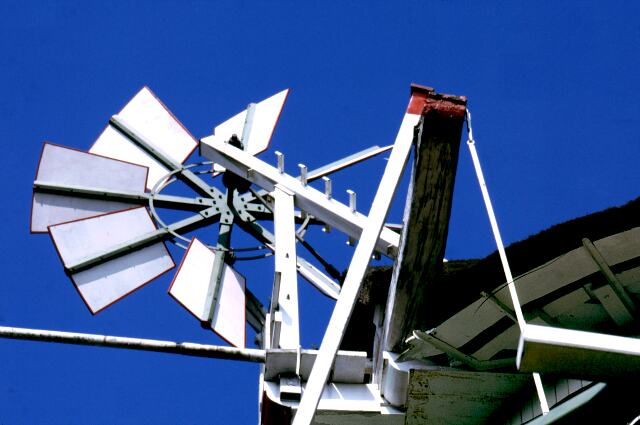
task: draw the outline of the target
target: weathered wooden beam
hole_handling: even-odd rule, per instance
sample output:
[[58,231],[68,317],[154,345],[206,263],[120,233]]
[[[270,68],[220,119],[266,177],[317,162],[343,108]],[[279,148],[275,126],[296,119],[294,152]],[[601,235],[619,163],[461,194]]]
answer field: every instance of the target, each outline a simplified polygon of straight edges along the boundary
[[461,135],[466,109],[466,98],[439,94],[414,85],[413,90],[423,93],[422,98],[415,102],[414,108],[422,110],[421,127],[415,149],[415,158],[405,213],[400,249],[391,283],[385,317],[385,333],[383,349],[395,351],[399,349],[405,338],[417,329],[423,329],[427,313],[425,306],[430,288],[441,272],[446,244]]

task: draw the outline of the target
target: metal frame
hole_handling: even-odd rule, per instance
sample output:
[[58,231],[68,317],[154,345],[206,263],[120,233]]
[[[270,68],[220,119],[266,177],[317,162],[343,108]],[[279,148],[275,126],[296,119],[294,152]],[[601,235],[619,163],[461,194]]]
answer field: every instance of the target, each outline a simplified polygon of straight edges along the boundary
[[363,278],[375,248],[381,235],[389,208],[413,146],[413,136],[414,126],[418,124],[420,119],[420,115],[406,114],[404,118],[387,164],[361,235],[360,241],[355,250],[343,285],[342,290],[331,317],[320,348],[319,353],[308,381],[292,425],[307,425],[311,424],[338,350],[344,336],[348,322],[354,307]]
[[[284,174],[284,156],[278,153],[278,169],[272,167],[231,144],[211,138],[202,139],[199,150],[225,170],[262,187],[263,191],[241,196],[230,185],[226,196],[217,188],[208,184],[190,169],[196,165],[184,166],[159,149],[122,116],[114,115],[109,122],[110,126],[169,172],[154,185],[151,192],[119,191],[35,181],[33,191],[96,199],[105,199],[137,205],[147,204],[160,228],[85,257],[64,266],[68,274],[77,273],[155,243],[171,239],[184,239],[180,232],[199,228],[219,219],[220,224],[217,244],[214,249],[216,253],[207,296],[208,314],[205,323],[209,324],[214,316],[224,266],[229,260],[231,228],[235,223],[247,230],[274,252],[276,263],[272,306],[266,317],[262,306],[249,291],[247,308],[250,324],[256,329],[266,328],[264,336],[266,347],[297,349],[294,381],[284,375],[281,387],[299,396],[301,392],[300,378],[301,358],[298,316],[297,271],[324,294],[338,301],[310,374],[306,392],[295,420],[296,425],[311,422],[324,386],[333,367],[339,368],[335,360],[365,272],[372,257],[381,253],[392,258],[397,254],[401,235],[385,226],[385,220],[412,147],[414,127],[420,119],[420,114],[405,114],[395,145],[384,147],[375,146],[309,172],[304,164],[299,164],[301,175],[297,178]],[[185,343],[11,328],[0,328],[0,337],[106,346],[265,362],[265,350],[236,349]],[[391,149],[391,154],[368,217],[356,211],[356,193],[349,189],[349,206],[333,199],[331,180],[325,176]],[[322,258],[303,238],[304,230],[309,223],[322,224],[327,232],[334,228],[345,233],[351,243],[360,238],[342,287],[295,252],[299,241],[323,266],[334,279],[341,280],[340,273]],[[178,178],[202,196],[191,199],[181,196],[163,195],[158,193]],[[192,216],[167,225],[156,212],[155,206],[197,212]],[[241,139],[248,140],[256,105],[252,104],[248,107]],[[274,222],[275,236],[257,223],[253,213],[258,216],[270,214]],[[324,193],[311,187],[307,183],[320,178],[324,178]],[[303,222],[299,233],[295,228],[295,223]],[[273,200],[263,199],[268,192]],[[302,211],[296,214],[295,206]],[[347,375],[354,373],[345,369]]]
[[300,346],[299,327],[297,278],[296,257],[296,247],[293,194],[280,186],[276,186],[273,194],[275,202],[274,218],[275,238],[275,272],[278,277],[273,284],[277,289],[272,296],[272,304],[277,304],[277,310],[272,320],[280,325],[274,325],[274,331],[272,335],[272,348],[287,348],[296,349]]
[[[295,204],[298,208],[355,239],[359,239],[366,225],[367,217],[357,212],[353,211],[347,206],[333,199],[327,199],[325,194],[308,185],[304,185],[301,181],[284,173],[280,173],[278,169],[228,143],[220,142],[210,137],[202,139],[200,147],[202,155],[221,165],[226,169],[246,179],[270,192],[274,190],[275,185],[278,184],[295,194]],[[399,234],[389,229],[383,228],[376,244],[376,249],[384,255],[394,257],[397,251],[399,243]]]

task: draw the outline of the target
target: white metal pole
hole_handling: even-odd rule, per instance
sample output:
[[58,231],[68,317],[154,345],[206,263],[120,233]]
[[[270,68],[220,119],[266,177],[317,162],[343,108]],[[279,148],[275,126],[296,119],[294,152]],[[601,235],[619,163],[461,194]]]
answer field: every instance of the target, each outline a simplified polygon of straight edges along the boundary
[[193,356],[246,361],[260,363],[265,363],[265,350],[257,349],[252,349],[189,343],[113,336],[79,333],[33,329],[10,327],[0,327],[0,338],[49,342],[82,345],[98,346],[169,353]]
[[408,158],[412,147],[414,126],[419,122],[420,116],[406,113],[367,219],[359,242],[356,248],[338,299],[330,320],[292,425],[310,425],[312,421],[345,331],[356,301],[360,286],[386,218],[389,208]]

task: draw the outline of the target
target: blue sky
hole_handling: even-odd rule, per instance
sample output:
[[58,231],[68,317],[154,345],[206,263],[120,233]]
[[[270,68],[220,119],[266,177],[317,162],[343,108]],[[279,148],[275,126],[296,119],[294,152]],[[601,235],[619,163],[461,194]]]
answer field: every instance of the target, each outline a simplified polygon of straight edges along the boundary
[[[637,198],[640,112],[635,96],[640,90],[640,7],[635,2],[617,2],[615,7],[601,2],[449,2],[443,1],[311,3],[279,2],[22,2],[1,0],[0,5],[0,172],[4,182],[2,280],[0,284],[0,325],[223,344],[215,335],[206,332],[166,294],[172,272],[93,318],[71,286],[47,235],[29,235],[31,187],[43,141],[87,150],[108,121],[143,85],[149,85],[197,138],[210,134],[213,127],[251,103],[289,87],[291,92],[265,160],[274,163],[273,150],[285,152],[288,172],[300,161],[313,168],[370,146],[393,143],[413,82],[431,86],[442,92],[467,96],[474,120],[474,133],[505,242],[514,242],[559,222]],[[0,340],[0,424],[217,423],[253,424],[257,421],[258,365],[119,350]],[[447,252],[449,258],[481,257],[495,249],[466,147],[462,145]],[[360,209],[366,214],[385,163],[382,158],[334,176],[334,196],[346,202],[345,189],[357,190]],[[319,344],[332,304],[300,281],[303,344]],[[313,233],[314,242],[340,269],[347,266],[350,251],[341,235]],[[253,290],[266,298],[271,284],[272,263],[265,260],[239,266]],[[396,200],[390,221],[399,220],[403,204],[403,195]],[[182,258],[179,250],[172,250],[176,263]]]

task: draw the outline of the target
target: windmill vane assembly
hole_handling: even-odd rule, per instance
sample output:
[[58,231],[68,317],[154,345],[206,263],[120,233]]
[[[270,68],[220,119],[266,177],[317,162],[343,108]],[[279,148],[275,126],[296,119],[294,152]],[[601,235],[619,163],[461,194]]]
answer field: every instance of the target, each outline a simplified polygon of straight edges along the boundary
[[[280,350],[291,359],[280,372],[268,360],[262,376],[281,376],[280,397],[302,401],[295,423],[310,423],[330,372],[334,370],[333,380],[340,380],[339,363],[356,359],[359,366],[341,379],[363,381],[366,357],[338,354],[338,349],[370,258],[382,255],[393,258],[398,254],[400,234],[384,222],[433,89],[412,85],[411,98],[394,145],[382,147],[374,146],[311,171],[301,163],[298,177],[284,173],[284,155],[276,151],[277,166],[272,166],[255,156],[267,149],[289,91],[285,90],[253,105],[214,128],[213,134],[197,141],[147,86],[140,90],[118,114],[112,116],[103,132],[87,152],[45,142],[35,178],[30,231],[49,234],[66,271],[88,309],[95,314],[177,266],[164,243],[169,241],[186,250],[167,293],[200,322],[238,350],[220,348],[217,353],[245,355],[250,361],[264,361],[264,355],[257,355],[246,348],[246,324],[254,329],[262,349],[268,353]],[[368,217],[356,211],[356,193],[350,190],[348,206],[333,198],[330,174],[387,151],[392,151]],[[337,303],[320,351],[301,350],[298,317],[298,274]],[[359,239],[348,272],[344,276],[304,239],[307,228],[314,225],[343,232],[352,246]],[[234,269],[234,262],[274,256],[275,270],[271,299],[267,309],[248,288],[244,277]],[[232,228],[240,228],[258,241],[255,246],[238,248],[231,245]],[[209,245],[197,236],[184,235],[209,225],[218,225],[217,240]],[[175,183],[186,185],[195,195],[189,196],[168,194],[167,187]],[[190,214],[176,221],[167,220],[160,209],[182,211]],[[193,164],[184,164],[197,148],[205,161]],[[323,178],[324,191],[317,190],[308,183]],[[318,267],[299,253],[302,246]],[[166,343],[163,349],[150,345],[145,349],[173,351]],[[273,221],[273,233],[259,222]],[[303,398],[301,379],[308,381]],[[315,358],[314,367],[304,366]],[[221,188],[212,184],[216,180],[222,182]]]
[[[147,86],[141,89],[109,122],[87,151],[44,142],[37,167],[30,216],[30,232],[49,235],[65,271],[85,306],[94,315],[175,268],[167,293],[176,312],[195,317],[193,324],[224,340],[218,345],[0,326],[0,338],[110,347],[260,363],[258,425],[288,424],[387,425],[434,423],[544,423],[567,418],[568,410],[591,414],[597,407],[608,403],[629,390],[622,384],[640,378],[640,342],[635,336],[640,288],[640,229],[637,222],[638,201],[571,221],[505,247],[482,168],[465,97],[437,93],[429,87],[413,85],[395,141],[387,146],[373,146],[314,169],[298,163],[292,176],[285,171],[285,154],[275,151],[268,162],[258,155],[267,151],[290,90],[284,90],[248,107],[215,127],[210,135],[197,140]],[[469,152],[497,251],[484,259],[445,261],[460,146],[465,122]],[[336,199],[330,175],[383,153],[388,157],[367,214],[358,211],[356,192],[349,189],[344,203]],[[301,347],[298,277],[308,282],[333,307],[319,348]],[[341,271],[315,246],[311,229],[340,233],[353,249]],[[243,263],[267,258],[271,288],[251,285],[241,272]],[[411,169],[401,224],[386,223],[407,163]],[[385,255],[393,266],[370,268],[371,260]],[[569,240],[578,234],[583,245],[571,248]],[[559,241],[570,236],[548,252],[548,241]],[[247,346],[247,328],[255,341]]]

